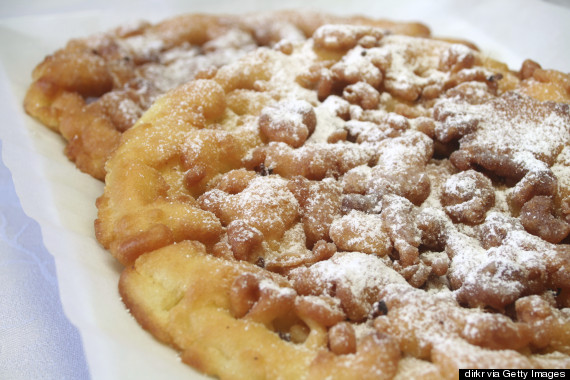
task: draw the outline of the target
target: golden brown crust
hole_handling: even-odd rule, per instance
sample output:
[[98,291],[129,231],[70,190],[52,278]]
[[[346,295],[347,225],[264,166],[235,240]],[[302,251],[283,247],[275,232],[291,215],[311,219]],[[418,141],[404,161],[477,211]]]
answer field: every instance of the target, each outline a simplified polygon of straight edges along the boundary
[[[126,269],[121,277],[120,288],[123,299],[139,323],[162,341],[180,349],[182,360],[200,371],[223,379],[280,378],[296,379],[307,378],[325,378],[333,374],[340,379],[351,379],[356,371],[365,379],[389,379],[394,376],[400,352],[394,340],[385,335],[372,335],[358,345],[355,352],[338,357],[328,352],[326,330],[311,322],[310,318],[303,320],[295,318],[289,321],[266,320],[262,323],[256,322],[250,311],[245,319],[235,318],[232,313],[230,296],[232,284],[245,273],[262,281],[261,290],[269,287],[280,294],[292,294],[293,290],[285,283],[279,284],[256,266],[243,262],[239,264],[223,261],[207,254],[203,246],[189,241],[157,250],[153,254],[142,256],[133,267]],[[302,326],[310,325],[310,334],[301,342],[288,341],[268,329],[267,325],[284,323]],[[206,276],[209,282],[201,281]],[[149,292],[153,294],[152,299],[148,297]]]
[[[539,68],[529,63],[517,74],[465,45],[394,35],[367,26],[327,25],[316,30],[313,38],[282,49],[259,49],[203,79],[190,82],[160,98],[124,136],[108,163],[105,192],[98,202],[97,238],[127,267],[120,281],[125,302],[144,328],[181,351],[182,360],[203,372],[223,378],[387,378],[400,377],[457,378],[459,368],[539,368],[568,365],[570,269],[568,208],[561,207],[568,199],[569,92],[560,103],[543,98],[551,85],[532,79]],[[558,87],[563,74],[547,76]],[[532,87],[536,98],[526,92]]]
[[402,34],[429,36],[429,29],[420,23],[407,23],[356,16],[343,17],[321,13],[283,11],[271,13],[236,16],[230,15],[188,14],[175,17],[153,25],[145,22],[117,28],[109,32],[71,41],[65,47],[48,56],[34,69],[30,86],[24,100],[25,110],[42,123],[61,134],[67,142],[65,153],[83,171],[101,180],[105,177],[104,163],[119,143],[120,135],[134,123],[159,95],[215,68],[232,61],[258,46],[273,46],[282,40],[294,42],[312,35],[313,31],[325,23],[347,23],[378,26]]

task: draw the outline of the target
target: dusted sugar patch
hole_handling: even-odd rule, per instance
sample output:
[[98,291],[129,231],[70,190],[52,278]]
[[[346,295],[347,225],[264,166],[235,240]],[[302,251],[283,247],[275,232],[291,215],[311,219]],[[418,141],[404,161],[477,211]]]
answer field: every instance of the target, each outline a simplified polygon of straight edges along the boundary
[[209,78],[191,81],[163,95],[127,132],[107,164],[105,191],[98,201],[97,238],[126,268],[120,281],[121,296],[137,320],[155,336],[179,350],[183,361],[204,373],[221,378],[348,379],[434,378],[455,379],[459,368],[562,368],[570,366],[570,259],[568,206],[568,104],[538,97],[554,84],[533,77],[558,79],[527,62],[518,74],[465,45],[398,35],[367,26],[326,25],[306,41],[259,49],[213,72]]
[[461,148],[452,156],[460,170],[470,165],[479,165],[500,175],[514,177],[522,175],[537,165],[533,161],[543,162],[550,167],[560,152],[568,143],[568,125],[570,121],[569,105],[551,102],[540,102],[528,97],[509,92],[500,97],[479,105],[465,105],[466,109],[462,110],[453,110],[448,117],[453,117],[453,112],[464,112],[477,125],[471,133],[467,133],[460,141]]
[[321,25],[341,23],[381,27],[399,33],[429,37],[429,29],[422,24],[398,22],[354,16],[337,16],[330,14],[288,11],[270,13],[238,15],[189,14],[168,19],[156,24],[140,22],[122,26],[110,31],[83,38],[72,39],[65,47],[46,57],[33,71],[31,84],[27,92],[24,103],[26,112],[47,126],[61,134],[67,143],[65,153],[79,169],[102,181],[105,176],[105,163],[119,143],[121,134],[132,126],[160,95],[192,79],[211,77],[219,67],[231,62],[260,46],[276,46],[286,51],[291,44],[306,39]]

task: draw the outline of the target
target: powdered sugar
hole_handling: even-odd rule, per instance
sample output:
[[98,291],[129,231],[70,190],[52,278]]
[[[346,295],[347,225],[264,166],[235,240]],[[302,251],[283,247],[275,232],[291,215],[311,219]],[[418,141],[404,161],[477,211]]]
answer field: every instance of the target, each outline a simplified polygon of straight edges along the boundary
[[460,176],[451,176],[445,183],[445,192],[451,194],[455,195],[459,197],[463,197],[467,194],[473,194],[477,195],[481,191],[476,185],[476,183],[472,177]]
[[387,228],[378,214],[367,214],[353,209],[349,214],[343,216],[333,222],[330,228],[330,234],[334,243],[341,249],[351,251],[359,251],[380,256],[383,256],[391,250],[391,243],[387,233]]
[[119,41],[120,46],[125,50],[139,59],[144,60],[152,60],[153,57],[158,55],[164,46],[164,41],[158,35],[148,34],[146,35],[136,35]]
[[259,290],[262,292],[269,292],[273,295],[271,296],[277,298],[286,298],[295,296],[296,294],[295,290],[291,288],[287,287],[282,287],[273,281],[264,277],[259,283]]
[[382,41],[382,54],[389,59],[390,65],[386,73],[386,80],[389,86],[401,90],[405,91],[415,86],[425,86],[429,84],[442,83],[448,78],[449,74],[438,70],[441,53],[449,46],[443,43],[438,43],[432,40],[426,40],[396,35],[386,36]]
[[334,132],[343,129],[344,121],[337,116],[334,111],[334,108],[332,109],[324,105],[324,103],[315,108],[315,112],[317,117],[317,124],[314,132],[309,138],[307,142],[309,143],[318,142],[322,143],[327,141],[327,140]]
[[[236,202],[234,207],[238,210],[244,220],[248,221],[252,226],[266,226],[265,230],[273,225],[273,229],[284,229],[275,225],[282,225],[282,220],[281,215],[271,213],[271,209],[278,210],[282,210],[281,205],[286,204],[291,205],[291,208],[297,210],[298,204],[292,193],[286,187],[286,182],[282,179],[274,176],[266,178],[258,177],[251,181],[247,188],[236,197]],[[258,213],[260,205],[268,212]]]
[[[570,121],[570,114],[562,112],[556,107],[544,103],[540,103],[532,99],[511,93],[507,93],[503,96],[492,101],[481,105],[470,105],[462,103],[456,105],[456,110],[450,110],[451,114],[458,115],[464,113],[466,117],[478,120],[477,130],[469,135],[469,139],[462,139],[461,144],[461,150],[480,150],[483,146],[485,151],[497,156],[510,157],[518,164],[523,166],[532,165],[533,161],[538,160],[551,163],[556,155],[570,140],[570,135],[568,128]],[[510,133],[505,133],[506,129]]]
[[522,230],[515,229],[506,233],[501,245],[484,250],[476,239],[457,232],[450,233],[447,245],[447,250],[451,258],[449,273],[453,285],[460,290],[460,294],[472,305],[487,303],[499,309],[516,299],[537,281],[544,282],[549,272],[548,268],[553,262],[556,253],[553,245]]
[[334,295],[333,288],[333,284],[341,285],[347,287],[357,300],[363,301],[367,293],[371,289],[378,289],[386,285],[396,283],[402,284],[406,282],[399,274],[392,269],[386,266],[383,261],[374,256],[358,252],[337,253],[328,261],[316,263],[310,269],[316,280],[322,282],[328,290],[329,294]]

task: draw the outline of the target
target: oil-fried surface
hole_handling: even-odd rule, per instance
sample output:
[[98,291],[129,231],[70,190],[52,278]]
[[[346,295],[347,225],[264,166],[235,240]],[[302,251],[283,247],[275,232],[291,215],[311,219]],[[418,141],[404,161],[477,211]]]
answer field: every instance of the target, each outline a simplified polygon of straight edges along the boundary
[[175,17],[156,24],[141,22],[123,26],[109,32],[72,40],[63,48],[48,56],[36,68],[24,102],[26,111],[47,126],[61,133],[67,144],[65,152],[79,169],[103,181],[105,174],[104,164],[119,142],[121,134],[132,126],[160,95],[192,79],[211,76],[215,69],[238,58],[260,46],[274,46],[282,42],[282,48],[287,49],[290,43],[305,40],[322,24],[339,23],[373,25],[408,35],[429,36],[429,29],[422,24],[389,21],[356,16],[338,16],[323,13],[281,11],[272,13],[235,15],[191,14]]
[[160,98],[127,133],[108,163],[105,192],[98,202],[97,239],[127,267],[121,279],[121,295],[139,322],[161,340],[179,349],[185,362],[206,373],[223,378],[371,378],[458,378],[458,368],[570,368],[570,247],[568,243],[568,145],[570,123],[568,75],[547,71],[527,61],[518,73],[462,44],[389,34],[371,27],[338,25],[321,27],[310,40],[274,49],[262,48],[219,70],[209,78],[190,82]]

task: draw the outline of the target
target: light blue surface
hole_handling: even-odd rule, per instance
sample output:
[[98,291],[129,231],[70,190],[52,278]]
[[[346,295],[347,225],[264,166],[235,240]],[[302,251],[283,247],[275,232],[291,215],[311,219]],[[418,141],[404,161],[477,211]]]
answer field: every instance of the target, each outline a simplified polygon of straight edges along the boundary
[[[53,258],[43,245],[40,228],[37,223],[26,215],[22,209],[14,188],[11,175],[4,163],[0,161],[0,379],[7,380],[90,379],[80,335],[64,314],[60,300],[57,277]],[[0,141],[0,157],[2,152],[2,145]]]

